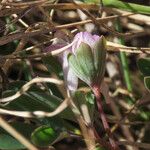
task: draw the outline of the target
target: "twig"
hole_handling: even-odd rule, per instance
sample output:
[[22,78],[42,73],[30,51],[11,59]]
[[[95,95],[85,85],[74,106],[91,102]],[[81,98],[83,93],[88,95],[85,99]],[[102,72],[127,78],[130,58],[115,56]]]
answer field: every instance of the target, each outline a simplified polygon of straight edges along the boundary
[[141,148],[143,148],[149,150],[150,146],[150,144],[146,143],[137,142],[127,141],[123,140],[125,141],[119,141],[117,142],[119,146],[120,145],[128,145],[135,146]]
[[145,52],[150,54],[150,48],[135,47],[130,47],[116,43],[115,43],[108,41],[107,42],[107,49],[108,51],[112,51],[121,52],[119,51],[130,53],[144,53]]
[[141,99],[140,99],[136,101],[135,104],[132,105],[130,110],[128,110],[122,118],[111,128],[112,133],[113,132],[119,127],[119,123],[126,119],[126,118],[134,109],[140,105]]
[[[129,130],[128,126],[124,126],[124,124],[120,124],[123,122],[119,122],[119,124],[123,134],[126,138],[127,139],[133,142],[134,142],[134,138],[131,132],[130,133],[130,128]],[[118,117],[118,120],[122,118],[122,116],[117,106],[113,100],[111,100],[110,103],[110,107],[111,107],[113,112],[116,117],[117,119]],[[127,146],[125,147],[129,150],[131,149],[131,146]],[[137,147],[133,147],[134,150],[138,150],[138,148]],[[126,121],[130,121],[126,118],[126,120],[124,121],[126,124]]]
[[[14,2],[8,3],[6,3],[2,5],[9,6],[14,6],[18,7],[29,6],[36,5],[40,5],[48,1],[49,0],[39,0],[35,1],[23,2],[17,3],[19,2],[15,3],[16,2],[12,3]],[[52,0],[51,2],[53,2]]]
[[80,6],[73,0],[70,1],[73,3],[73,4],[78,6],[80,10],[92,20],[94,24],[98,25],[99,26],[100,25],[101,26],[111,33],[119,37],[130,36],[134,34],[132,33],[121,33],[114,30],[110,28],[103,23],[98,22],[92,14],[88,11]]
[[[0,58],[1,60],[10,59],[32,59],[39,58],[50,55],[53,56],[59,55],[60,53],[64,52],[67,48],[71,47],[74,43],[72,43],[62,48],[47,52],[45,52],[38,54],[31,55],[25,56],[11,55],[1,56]],[[150,54],[150,48],[143,48],[139,47],[139,48],[134,47],[130,47],[124,46],[120,44],[115,43],[107,41],[107,50],[110,51],[114,52],[118,52],[123,51],[121,52],[136,53],[142,53],[146,52],[146,53]]]
[[[11,34],[0,38],[0,45],[3,45],[8,43],[14,40],[19,39],[23,37],[31,37],[35,36],[39,34],[47,33],[51,31],[51,32],[54,31],[58,30],[63,29],[74,27],[80,25],[84,25],[84,24],[92,22],[92,20],[87,20],[78,22],[74,23],[71,23],[63,25],[59,25],[54,27],[36,30],[33,31],[28,33],[21,32],[17,33],[13,33]],[[96,20],[99,22],[104,22],[120,17],[126,17],[134,14],[132,13],[127,13],[129,14],[121,15],[116,15],[103,18],[97,18]]]
[[68,46],[65,46],[62,48],[51,51],[38,54],[26,56],[22,56],[10,55],[0,57],[1,60],[6,59],[30,59],[39,58],[50,55],[53,56],[54,56],[58,55],[62,53],[72,46],[76,41],[77,40],[74,41],[70,44],[66,45]]
[[60,80],[59,80],[52,78],[46,78],[38,77],[36,78],[35,78],[30,81],[24,85],[23,85],[21,89],[13,95],[5,98],[0,99],[0,103],[8,102],[12,101],[17,98],[21,96],[23,94],[30,88],[32,84],[42,82],[47,82],[56,84],[60,85],[64,83]]
[[69,99],[65,99],[53,112],[37,111],[30,112],[28,111],[21,111],[9,110],[0,108],[0,114],[3,114],[8,115],[21,117],[26,118],[38,118],[49,117],[53,117],[57,115],[62,112],[62,111],[68,107]]

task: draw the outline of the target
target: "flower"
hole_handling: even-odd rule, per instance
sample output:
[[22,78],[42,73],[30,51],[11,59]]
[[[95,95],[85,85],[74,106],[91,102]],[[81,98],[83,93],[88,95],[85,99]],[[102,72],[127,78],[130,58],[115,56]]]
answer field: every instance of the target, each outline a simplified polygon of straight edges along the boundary
[[100,86],[101,83],[104,75],[105,69],[106,51],[106,44],[105,39],[103,36],[93,35],[91,33],[85,32],[79,32],[74,38],[75,43],[73,44],[72,49],[73,54],[69,55],[68,59],[70,68],[72,68],[72,69],[78,78],[79,78],[89,85],[90,87],[95,86]]
[[[62,64],[63,68],[64,77],[66,86],[69,90],[74,91],[77,89],[78,83],[78,78],[79,78],[85,82],[90,86],[94,85],[95,84],[100,85],[101,82],[104,74],[105,66],[106,50],[105,41],[104,37],[101,37],[97,35],[92,35],[91,33],[87,32],[80,32],[75,35],[75,36],[73,40],[73,45],[69,48],[62,54],[59,55],[59,58]],[[51,51],[65,46],[69,43],[68,42],[64,40],[59,38],[57,41],[53,42],[54,43],[45,50],[51,50]],[[64,37],[61,34],[62,39]]]

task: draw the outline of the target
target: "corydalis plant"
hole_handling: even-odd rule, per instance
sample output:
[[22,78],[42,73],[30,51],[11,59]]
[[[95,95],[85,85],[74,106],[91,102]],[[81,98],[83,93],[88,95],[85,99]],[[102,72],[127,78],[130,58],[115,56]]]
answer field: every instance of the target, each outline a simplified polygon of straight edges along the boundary
[[80,32],[75,36],[74,40],[76,40],[76,41],[72,48],[72,53],[68,55],[68,60],[70,68],[72,69],[76,76],[86,83],[90,86],[96,98],[97,105],[103,125],[109,137],[110,145],[111,143],[112,150],[117,150],[118,148],[116,144],[110,131],[109,125],[106,118],[105,114],[102,107],[101,96],[101,85],[104,75],[105,70],[106,52],[106,41],[104,37],[102,36],[100,37],[96,35],[91,35],[90,33],[86,32]]

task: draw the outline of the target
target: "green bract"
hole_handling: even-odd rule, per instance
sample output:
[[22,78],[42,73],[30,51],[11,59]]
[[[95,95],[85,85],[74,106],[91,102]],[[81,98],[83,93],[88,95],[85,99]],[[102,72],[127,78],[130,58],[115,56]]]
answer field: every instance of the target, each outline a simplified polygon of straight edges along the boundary
[[68,57],[69,65],[77,77],[84,81],[85,82],[90,86],[96,85],[100,85],[101,82],[103,78],[105,69],[106,51],[106,42],[104,37],[102,36],[94,43],[93,47],[89,47],[91,46],[83,42],[81,42],[81,43],[77,49],[75,50],[75,54],[70,54]]

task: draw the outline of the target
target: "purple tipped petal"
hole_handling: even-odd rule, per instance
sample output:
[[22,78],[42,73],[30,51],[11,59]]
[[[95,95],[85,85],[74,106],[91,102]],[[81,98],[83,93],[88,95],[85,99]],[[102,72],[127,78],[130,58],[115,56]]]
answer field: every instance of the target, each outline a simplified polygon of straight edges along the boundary
[[100,38],[101,37],[97,35],[93,35],[93,37],[95,41],[95,42],[99,40]]
[[74,41],[76,41],[74,45],[72,46],[72,50],[74,54],[75,52],[75,51],[79,46],[81,43],[82,42],[86,43],[87,44],[91,47],[93,47],[94,43],[99,40],[100,37],[97,35],[92,35],[91,33],[87,32],[79,32],[81,33],[77,33],[74,38]]

